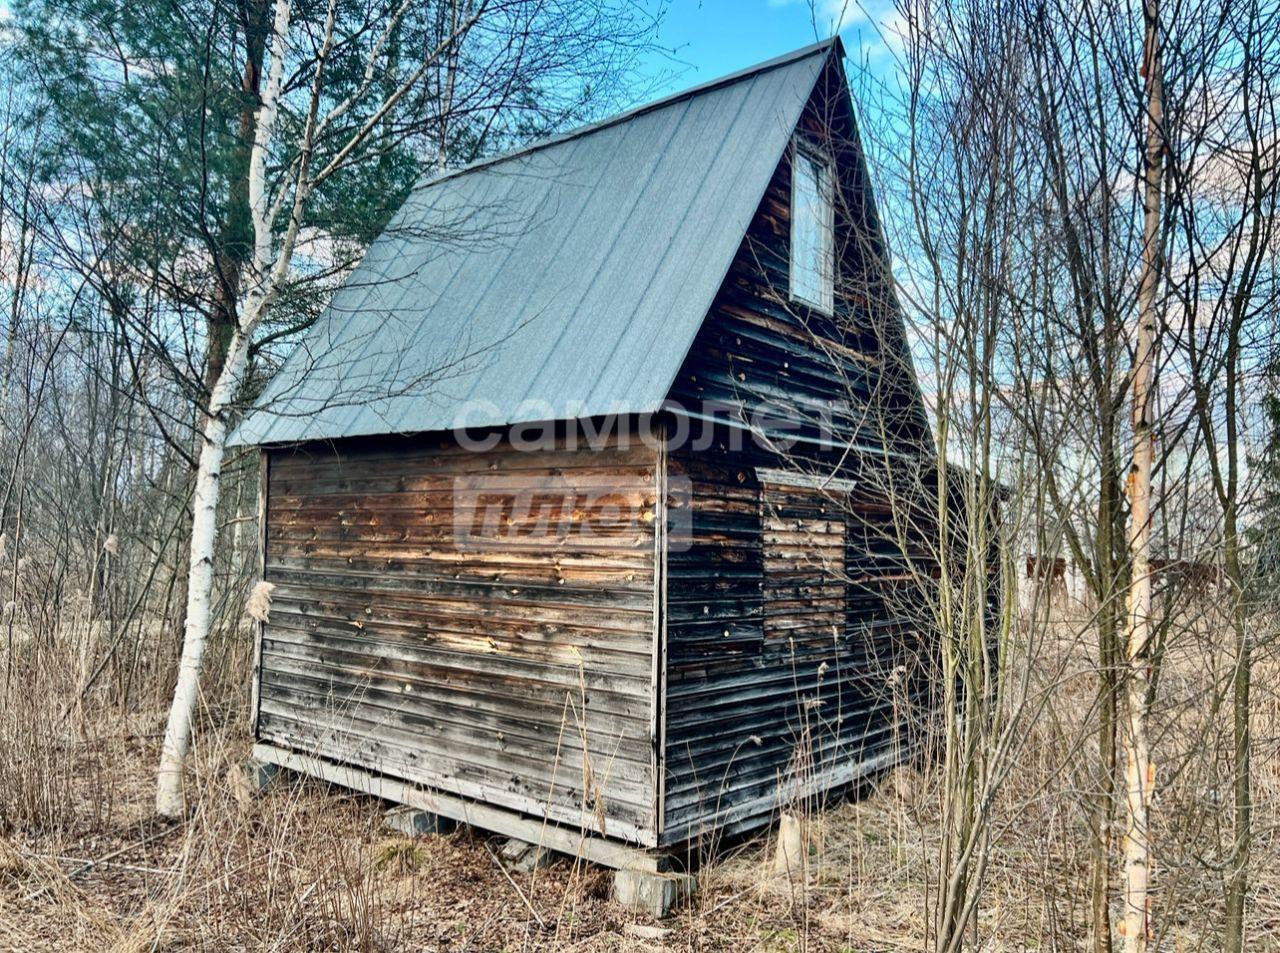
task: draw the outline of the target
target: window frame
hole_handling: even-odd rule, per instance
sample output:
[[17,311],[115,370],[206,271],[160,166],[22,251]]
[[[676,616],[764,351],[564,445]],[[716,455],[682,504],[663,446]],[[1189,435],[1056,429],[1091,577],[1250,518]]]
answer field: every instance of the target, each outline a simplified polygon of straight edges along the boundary
[[[793,142],[789,204],[788,295],[791,300],[829,315],[834,314],[834,290],[837,267],[835,241],[835,164],[831,155],[817,145],[798,137]],[[822,172],[819,183],[819,190],[824,200],[825,221],[821,224],[826,240],[826,272],[820,275],[820,298],[825,300],[814,301],[797,291],[797,202],[797,176],[799,163],[802,159],[816,164]]]

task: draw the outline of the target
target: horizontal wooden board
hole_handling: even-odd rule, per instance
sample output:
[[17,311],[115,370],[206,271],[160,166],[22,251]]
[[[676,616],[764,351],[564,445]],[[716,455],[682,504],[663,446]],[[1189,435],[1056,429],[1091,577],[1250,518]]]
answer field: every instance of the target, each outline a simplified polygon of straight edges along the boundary
[[617,839],[626,837],[625,832],[612,827],[606,836],[595,835],[595,818],[580,826],[549,824],[546,820],[528,817],[517,811],[499,808],[481,801],[457,796],[318,756],[311,752],[301,752],[268,744],[254,744],[253,755],[258,760],[395,803],[410,805],[424,811],[552,849],[570,856],[617,869],[657,871],[667,869],[667,858],[662,854],[629,846]]
[[[522,452],[507,442],[484,452],[462,450],[443,437],[397,441],[393,451],[373,441],[272,451],[268,464],[265,573],[275,587],[270,621],[263,627],[258,728],[261,740],[560,823],[606,829],[638,843],[654,843],[653,715],[656,451],[643,445]],[[490,512],[476,494],[490,490],[518,504]],[[595,518],[610,505],[627,520]],[[558,508],[542,501],[556,496],[568,502]]]

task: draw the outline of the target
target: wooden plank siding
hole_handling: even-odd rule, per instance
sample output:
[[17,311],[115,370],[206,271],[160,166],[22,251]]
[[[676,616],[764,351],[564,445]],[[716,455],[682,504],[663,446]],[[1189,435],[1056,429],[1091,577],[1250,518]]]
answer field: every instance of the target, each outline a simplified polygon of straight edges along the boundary
[[762,619],[764,640],[793,640],[810,644],[828,644],[844,630],[847,603],[845,506],[838,494],[819,487],[787,484],[763,479],[761,486],[764,614]]
[[[464,450],[447,438],[392,438],[270,451],[264,577],[276,586],[269,623],[262,630],[258,740],[644,845],[656,842],[654,705],[657,451],[616,437],[597,450],[555,448],[522,453],[506,442],[485,451]],[[580,509],[606,497],[640,518],[633,522],[596,519],[587,538],[562,539],[540,532],[549,493]],[[529,510],[518,505],[482,527],[487,537],[460,544],[455,519],[472,520],[482,492],[541,499]],[[568,514],[579,526],[591,512]]]
[[759,480],[758,454],[725,449],[715,453],[671,453],[671,477],[691,481],[690,538],[682,545],[673,541],[667,564],[665,804],[662,843],[675,845],[722,830],[739,830],[766,822],[785,801],[788,784],[809,781],[814,791],[836,786],[899,759],[914,742],[908,728],[925,700],[933,644],[929,624],[914,609],[923,597],[918,574],[928,567],[928,553],[914,552],[913,575],[906,572],[891,505],[869,492],[775,486]]
[[[874,244],[869,208],[855,200],[837,208],[835,314],[825,315],[788,299],[790,159],[781,161],[714,304],[678,376],[669,403],[677,415],[685,413],[710,447],[677,446],[670,451],[669,478],[690,483],[688,539],[670,542],[666,571],[665,797],[662,842],[668,845],[763,824],[790,798],[834,787],[891,763],[907,751],[909,711],[923,699],[929,655],[935,642],[905,579],[903,547],[913,548],[916,574],[928,564],[902,535],[890,501],[864,476],[887,461],[916,459],[929,440],[923,406],[900,337],[891,291],[867,258]],[[802,121],[803,135],[837,159],[838,188],[845,197],[868,194],[845,100],[818,90]],[[819,478],[778,480],[776,470]]]

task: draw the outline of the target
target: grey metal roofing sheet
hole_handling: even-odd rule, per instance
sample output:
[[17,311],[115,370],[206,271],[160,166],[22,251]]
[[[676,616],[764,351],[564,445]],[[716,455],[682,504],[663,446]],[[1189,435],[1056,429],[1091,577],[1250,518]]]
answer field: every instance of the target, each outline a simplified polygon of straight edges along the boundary
[[232,442],[247,445],[378,434],[428,431],[656,410],[664,399],[732,260],[834,43],[828,41],[593,126],[420,183],[240,424]]

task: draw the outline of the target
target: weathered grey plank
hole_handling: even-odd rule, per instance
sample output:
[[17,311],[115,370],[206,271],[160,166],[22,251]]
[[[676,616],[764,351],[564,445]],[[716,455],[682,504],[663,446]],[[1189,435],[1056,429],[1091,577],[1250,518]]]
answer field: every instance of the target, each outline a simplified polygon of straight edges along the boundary
[[[656,451],[643,445],[518,453],[507,443],[485,452],[463,452],[443,438],[423,438],[391,453],[372,444],[271,452],[265,577],[277,586],[261,645],[260,738],[520,811],[620,830],[628,840],[654,842],[653,677]],[[624,528],[610,524],[580,541],[526,535],[510,546],[458,548],[453,523],[472,514],[452,512],[454,488],[483,486],[514,492],[551,489],[606,492],[641,518]],[[506,534],[537,521],[514,519],[498,527]]]

